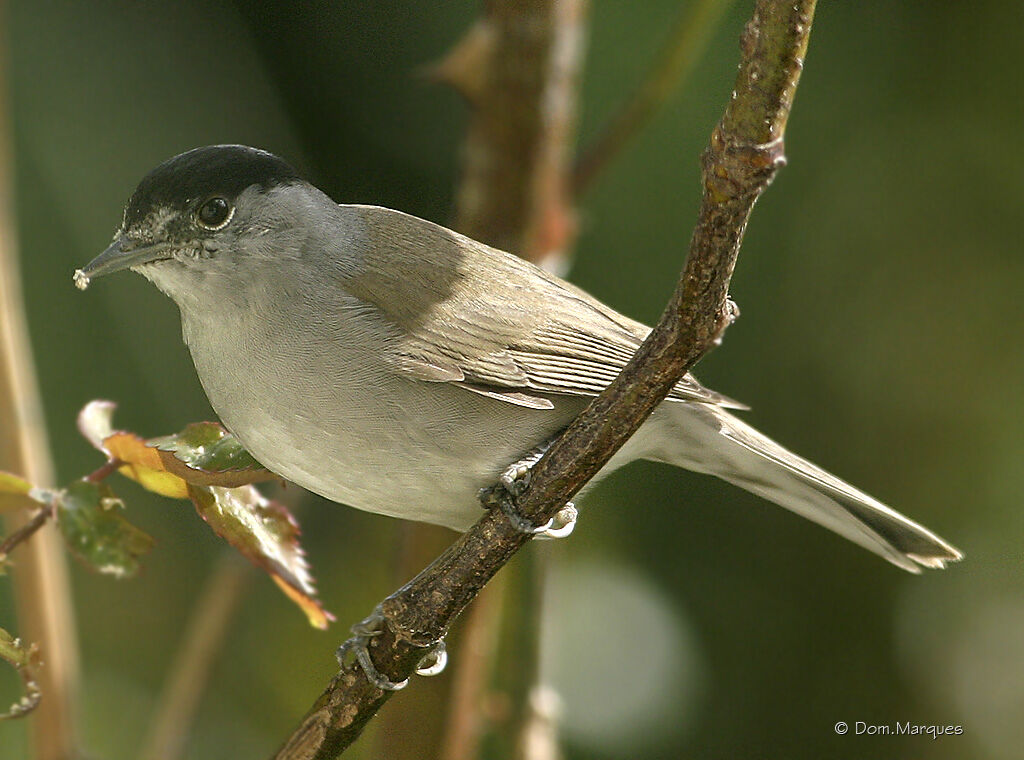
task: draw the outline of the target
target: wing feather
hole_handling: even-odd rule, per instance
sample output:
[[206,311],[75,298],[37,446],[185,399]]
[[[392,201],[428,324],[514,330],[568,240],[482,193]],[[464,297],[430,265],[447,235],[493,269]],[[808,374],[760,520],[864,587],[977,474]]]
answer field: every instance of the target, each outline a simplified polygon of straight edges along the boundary
[[[342,285],[352,294],[375,306],[396,326],[399,337],[386,346],[387,359],[400,371],[425,382],[451,382],[472,392],[530,408],[551,409],[552,402],[531,392],[596,396],[618,375],[648,334],[649,328],[622,315],[576,287],[519,258],[491,248],[432,223],[398,212],[371,206],[341,206],[343,212],[355,214],[365,229],[366,252]],[[734,408],[746,407],[702,386],[692,375],[686,375],[668,396],[674,400],[704,402]]]

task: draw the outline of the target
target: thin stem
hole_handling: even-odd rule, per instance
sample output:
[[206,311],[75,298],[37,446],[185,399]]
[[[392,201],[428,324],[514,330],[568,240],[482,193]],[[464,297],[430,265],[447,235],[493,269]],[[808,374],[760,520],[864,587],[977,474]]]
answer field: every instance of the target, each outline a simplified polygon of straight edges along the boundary
[[454,672],[446,727],[440,747],[439,760],[476,760],[480,755],[480,742],[484,728],[489,676],[497,647],[498,631],[505,602],[504,576],[490,584],[477,598],[468,611],[463,635],[459,643],[458,667]]
[[687,5],[674,24],[668,40],[642,83],[627,102],[599,131],[597,136],[580,154],[572,168],[571,189],[573,197],[578,197],[591,187],[594,180],[626,146],[650,121],[658,109],[685,83],[707,46],[715,29],[734,0],[698,0]]
[[[79,679],[78,649],[66,554],[59,536],[55,530],[42,530],[34,540],[24,546],[13,579],[20,633],[24,638],[38,643],[46,666],[39,672],[39,684],[44,697],[31,722],[34,760],[64,760],[76,754],[74,707]],[[0,421],[0,468],[17,473],[39,487],[53,486],[54,475],[28,333],[22,296],[13,213],[13,174],[4,64],[8,61],[4,35],[0,33]],[[7,520],[8,529],[18,532],[26,518],[17,512]],[[0,1],[0,28],[3,28],[4,6]]]
[[91,473],[87,475],[84,479],[95,484],[101,482],[118,470],[124,464],[121,460],[113,459],[108,461],[103,465]]
[[[473,238],[541,264],[555,267],[574,236],[575,224],[567,189],[569,151],[575,131],[578,81],[582,57],[587,0],[495,0],[487,4],[487,14],[481,23],[487,32],[484,53],[467,59],[463,65],[479,68],[481,84],[471,102],[472,112],[462,153],[464,157],[456,201],[456,229]],[[480,24],[471,32],[480,37]]]
[[175,760],[181,756],[217,655],[221,650],[234,616],[252,574],[250,565],[242,560],[234,551],[226,551],[207,579],[191,613],[156,708],[139,756],[140,760]]
[[[381,715],[372,737],[370,756],[398,760],[420,760],[425,757],[436,757],[442,740],[443,728],[439,721],[425,725],[424,716],[436,711],[436,705],[450,703],[455,681],[466,663],[461,656],[450,664],[451,672],[445,677],[426,680],[419,689],[393,704],[385,714]],[[394,524],[395,553],[391,578],[398,586],[413,576],[426,565],[451,542],[451,532],[438,526],[403,521]],[[450,644],[462,651],[461,636],[471,624],[467,623],[454,633]]]
[[16,546],[28,539],[50,520],[53,515],[53,510],[47,506],[36,511],[34,515],[4,539],[0,546],[0,561],[4,560]]

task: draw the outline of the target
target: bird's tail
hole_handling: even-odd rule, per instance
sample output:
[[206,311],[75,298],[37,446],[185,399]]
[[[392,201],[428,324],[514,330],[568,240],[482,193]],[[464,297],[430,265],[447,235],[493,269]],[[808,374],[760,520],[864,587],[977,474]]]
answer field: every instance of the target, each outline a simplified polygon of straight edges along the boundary
[[668,402],[662,405],[650,422],[660,429],[646,457],[689,469],[714,475],[799,514],[878,554],[903,569],[918,573],[921,567],[942,568],[948,562],[961,559],[961,552],[927,529],[811,463],[795,455],[723,409],[709,404]]

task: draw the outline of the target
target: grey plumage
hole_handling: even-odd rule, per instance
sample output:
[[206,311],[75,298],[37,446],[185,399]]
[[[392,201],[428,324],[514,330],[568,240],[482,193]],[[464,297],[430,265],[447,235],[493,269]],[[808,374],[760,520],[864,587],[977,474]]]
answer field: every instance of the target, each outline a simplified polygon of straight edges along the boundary
[[[274,156],[239,146],[213,146],[170,159],[142,182],[130,201],[115,243],[80,274],[79,280],[129,266],[149,278],[180,306],[184,337],[213,408],[248,449],[270,469],[323,496],[365,510],[465,529],[480,515],[476,494],[510,464],[558,433],[621,370],[649,331],[572,285],[524,261],[412,216],[373,206],[337,205]],[[961,558],[958,551],[931,532],[768,439],[727,410],[744,407],[686,376],[598,477],[642,457],[717,476],[794,511],[912,571]],[[204,229],[195,219],[210,198],[227,199],[232,215],[219,229]]]

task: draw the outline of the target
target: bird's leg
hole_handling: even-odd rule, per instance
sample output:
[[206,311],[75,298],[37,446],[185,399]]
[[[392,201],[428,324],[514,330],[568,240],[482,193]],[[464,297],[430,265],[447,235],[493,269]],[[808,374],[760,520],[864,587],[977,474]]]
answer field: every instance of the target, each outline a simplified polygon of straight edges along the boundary
[[[405,688],[409,682],[408,678],[398,681],[392,681],[378,671],[370,659],[368,645],[369,641],[382,633],[385,619],[379,605],[371,615],[351,627],[352,637],[344,642],[339,648],[336,655],[340,665],[344,668],[346,655],[351,651],[370,682],[379,689],[386,691],[397,691]],[[447,662],[446,646],[443,638],[428,646],[428,650],[419,663],[415,671],[417,675],[426,676],[436,675],[444,670]]]
[[516,529],[523,533],[549,539],[568,537],[574,530],[578,513],[573,503],[568,501],[554,516],[543,525],[535,525],[524,517],[516,504],[516,500],[526,489],[529,483],[531,470],[541,458],[550,446],[549,442],[534,449],[525,457],[506,468],[499,477],[499,483],[495,486],[483,489],[480,494],[481,500],[486,507],[498,506],[505,514]]

